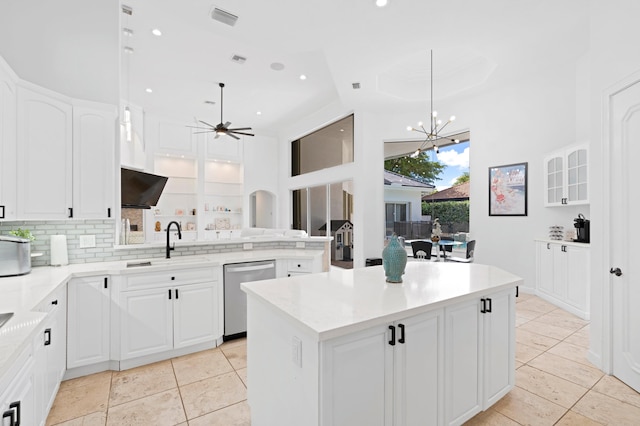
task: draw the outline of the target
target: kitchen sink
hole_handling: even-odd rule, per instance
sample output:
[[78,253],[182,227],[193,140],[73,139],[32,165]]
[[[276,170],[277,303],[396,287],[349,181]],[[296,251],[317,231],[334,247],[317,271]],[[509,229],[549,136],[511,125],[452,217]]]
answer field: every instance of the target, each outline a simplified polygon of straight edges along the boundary
[[13,313],[0,313],[0,329],[13,315]]
[[152,259],[143,259],[130,261],[126,263],[127,268],[138,267],[161,266],[179,265],[187,263],[197,263],[206,262],[209,260],[207,257],[197,256],[185,256],[181,257],[177,257],[168,259],[164,258]]

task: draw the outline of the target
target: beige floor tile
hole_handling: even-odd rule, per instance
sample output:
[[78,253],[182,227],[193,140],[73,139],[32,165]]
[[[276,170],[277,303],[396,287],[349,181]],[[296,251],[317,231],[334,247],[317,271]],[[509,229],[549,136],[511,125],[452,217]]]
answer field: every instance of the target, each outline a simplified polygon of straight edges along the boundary
[[564,313],[564,314],[558,312],[565,312],[563,311],[557,311],[557,310],[543,315],[535,319],[537,321],[563,328],[574,331],[574,332],[579,330],[587,324],[589,323],[571,314]]
[[584,347],[589,349],[589,328],[590,327],[586,326],[571,335],[565,339],[565,342]]
[[520,362],[524,364],[528,363],[530,361],[545,352],[544,351],[534,348],[524,344],[517,344],[515,354],[516,361]]
[[[106,412],[95,412],[97,413],[92,413],[85,416],[57,424],[56,426],[105,426],[107,416]],[[49,425],[49,423],[46,424]]]
[[235,370],[246,368],[247,364],[247,356],[246,345],[239,345],[228,347],[224,347],[224,345],[220,347],[222,351]]
[[242,401],[242,402],[229,406],[189,421],[189,426],[251,426],[250,410],[246,401]]
[[59,390],[48,416],[46,424],[51,425],[57,424],[66,421],[79,418],[95,412],[106,412],[109,398],[109,385],[101,375],[95,383],[88,379],[82,382],[82,385],[71,386],[67,386]]
[[218,349],[213,349],[196,353],[173,359],[172,362],[176,378],[179,386],[181,386],[221,374],[232,372],[233,368],[222,352]]
[[602,394],[608,395],[626,403],[633,405],[640,408],[640,394],[618,379],[613,376],[606,375],[601,378],[601,380],[591,389]]
[[595,367],[587,358],[588,349],[581,346],[575,345],[564,341],[548,350],[548,353],[554,354],[562,357],[591,367]]
[[589,389],[530,366],[526,365],[516,371],[516,386],[517,386],[557,404],[568,409],[572,407]]
[[527,319],[532,320],[544,315],[544,312],[529,310],[522,308],[521,309],[521,305],[516,305],[516,317],[526,318]]
[[221,349],[223,349],[240,346],[245,346],[245,348],[247,343],[247,339],[246,337],[244,338],[240,338],[231,340],[224,342],[222,342],[224,343],[218,347]]
[[541,322],[536,319],[528,322],[519,327],[519,330],[524,330],[559,340],[563,340],[572,334],[577,330],[573,329],[568,329],[550,324],[545,323]]
[[247,381],[247,368],[244,368],[236,370],[236,372],[246,387],[248,386]]
[[636,425],[640,424],[640,408],[599,393],[595,391],[589,391],[571,410],[591,419],[605,424],[618,425]]
[[522,328],[518,328],[516,331],[516,340],[517,344],[521,343],[539,350],[545,351],[554,346],[560,342],[560,340],[549,337],[533,332],[526,330]]
[[524,291],[519,291],[519,295],[518,296],[515,300],[516,300],[516,303],[520,303],[524,301],[528,300],[532,298],[536,298],[538,297],[533,294],[529,293],[522,292]]
[[516,315],[515,324],[516,327],[518,327],[532,320],[529,319],[520,317]]
[[512,420],[500,413],[492,409],[487,410],[478,414],[468,421],[463,424],[466,426],[517,426],[520,424],[513,420]]
[[178,387],[171,362],[167,360],[128,370],[113,373],[112,383],[109,404],[110,407]]
[[493,406],[494,410],[515,421],[523,425],[542,426],[548,426],[552,425],[563,416],[567,410],[562,407],[536,395],[516,386],[504,397]]
[[538,297],[533,297],[518,304],[517,308],[520,310],[537,311],[535,312],[547,313],[556,309],[558,307]]
[[603,425],[603,423],[597,422],[593,420],[579,414],[573,411],[568,411],[556,425],[557,426],[594,426]]
[[578,363],[556,355],[551,354],[547,352],[537,357],[528,363],[530,366],[557,376],[587,388],[591,388],[604,374],[599,370],[593,367]]
[[246,399],[246,388],[236,373],[233,372],[220,375],[207,379],[186,385],[180,388],[181,393],[187,417],[190,420],[239,402]]
[[105,386],[110,386],[112,377],[112,371],[107,371],[103,372],[97,373],[90,375],[68,380],[61,382],[59,390],[63,390],[79,386],[84,386],[88,384],[94,385],[101,384]]
[[107,425],[128,426],[150,425],[157,426],[173,426],[186,420],[185,414],[178,390],[177,388],[148,396],[115,406],[109,408],[107,419]]
[[521,362],[516,360],[515,363],[515,369],[518,369],[524,365],[525,365],[525,364]]

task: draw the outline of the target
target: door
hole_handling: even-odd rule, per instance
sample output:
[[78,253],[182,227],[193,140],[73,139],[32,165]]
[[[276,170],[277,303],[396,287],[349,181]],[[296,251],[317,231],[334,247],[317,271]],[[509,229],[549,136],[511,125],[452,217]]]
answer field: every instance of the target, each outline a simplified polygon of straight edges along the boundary
[[551,295],[554,294],[554,254],[553,245],[550,243],[542,242],[538,242],[537,245],[538,254],[537,258],[538,266],[537,264],[538,273],[536,278],[537,280],[537,290]]
[[122,359],[128,359],[173,349],[173,317],[172,310],[174,293],[173,289],[156,289],[129,291],[122,293],[120,306],[123,311],[121,322],[121,343]]
[[217,305],[217,288],[215,282],[204,283],[182,286],[175,289],[174,310],[174,348],[179,348],[201,343],[214,341],[220,335],[217,335],[218,328],[217,323],[218,316]]
[[610,223],[610,266],[614,271],[617,267],[623,273],[619,276],[614,273],[610,274],[610,283],[612,302],[611,310],[612,350],[613,374],[639,392],[640,389],[640,312],[640,265],[635,258],[637,254],[635,232],[637,228],[637,213],[640,209],[640,200],[637,196],[637,164],[640,154],[640,75],[636,75],[628,85],[610,97],[609,125],[610,143],[610,170],[611,176],[609,189],[610,197],[609,207]]

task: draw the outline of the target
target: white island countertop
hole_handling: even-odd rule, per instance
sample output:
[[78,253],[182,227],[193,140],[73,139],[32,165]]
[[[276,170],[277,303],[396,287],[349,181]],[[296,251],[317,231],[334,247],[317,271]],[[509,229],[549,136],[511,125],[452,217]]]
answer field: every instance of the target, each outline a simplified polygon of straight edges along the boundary
[[347,270],[334,269],[329,272],[304,276],[296,276],[288,278],[245,283],[241,287],[249,295],[262,300],[294,320],[320,340],[326,340],[368,328],[375,325],[393,321],[433,309],[452,301],[481,296],[486,292],[515,287],[524,283],[520,277],[490,265],[434,262],[408,262],[401,284],[386,283],[383,267],[377,266]]

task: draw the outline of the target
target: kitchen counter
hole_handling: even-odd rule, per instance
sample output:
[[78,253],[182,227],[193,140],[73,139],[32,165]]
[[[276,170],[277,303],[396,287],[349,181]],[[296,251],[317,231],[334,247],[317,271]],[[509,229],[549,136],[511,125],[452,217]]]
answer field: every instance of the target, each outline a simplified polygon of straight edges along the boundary
[[[149,259],[133,259],[124,261],[75,264],[58,267],[36,267],[27,275],[0,278],[0,312],[14,312],[13,316],[0,330],[0,378],[7,369],[35,334],[41,321],[46,317],[46,313],[34,312],[35,308],[57,289],[73,278],[101,275],[117,275],[190,268],[202,266],[220,266],[230,263],[276,259],[313,259],[325,255],[323,250],[314,250],[276,249],[274,250],[248,250],[240,252],[228,252],[215,254],[188,256],[176,256],[170,259],[157,258]],[[152,266],[127,267],[127,263],[141,263],[150,261]]]

